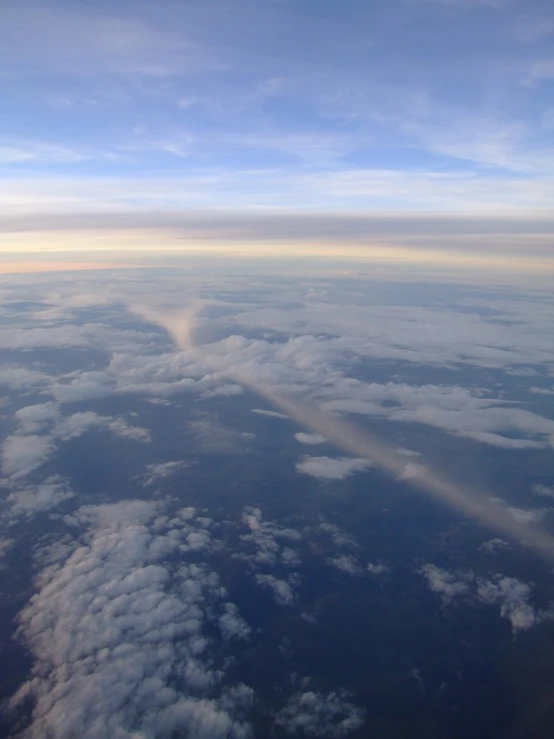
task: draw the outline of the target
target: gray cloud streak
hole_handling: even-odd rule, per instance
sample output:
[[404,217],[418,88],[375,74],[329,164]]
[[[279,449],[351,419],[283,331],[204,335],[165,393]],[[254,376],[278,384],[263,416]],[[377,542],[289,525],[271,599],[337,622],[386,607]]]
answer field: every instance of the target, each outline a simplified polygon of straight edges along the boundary
[[[547,533],[537,528],[515,521],[506,509],[493,502],[486,491],[478,492],[471,491],[436,471],[419,463],[410,470],[409,479],[406,475],[406,462],[396,454],[395,450],[367,431],[342,418],[325,413],[318,408],[295,397],[290,398],[276,392],[266,384],[252,379],[239,372],[228,372],[231,379],[247,388],[311,431],[320,434],[333,443],[340,449],[356,457],[365,458],[395,477],[407,480],[422,492],[468,517],[520,543],[544,558],[554,561],[554,539]],[[166,324],[164,314],[156,314],[156,323],[165,328],[180,348],[189,350],[193,341],[192,318],[194,314],[190,308],[182,313],[187,319],[186,340],[181,343],[174,329],[174,313]]]
[[[549,559],[554,560],[554,540],[546,533],[537,528],[516,522],[505,509],[488,499],[486,492],[475,493],[422,464],[418,463],[408,481],[426,494],[484,525],[488,526],[509,537],[518,540],[526,547]],[[241,382],[254,392],[261,396],[302,425],[324,436],[341,449],[353,455],[371,460],[378,466],[397,477],[403,477],[406,466],[405,461],[397,455],[393,449],[368,432],[341,418],[329,415],[297,398],[288,398],[275,392],[267,386],[237,376],[233,378]]]
[[515,234],[522,235],[535,234],[554,235],[554,219],[545,215],[487,215],[477,216],[431,212],[424,215],[415,215],[406,211],[389,215],[377,212],[369,215],[354,210],[347,213],[325,213],[282,209],[255,213],[244,210],[231,212],[225,209],[211,208],[200,210],[142,210],[100,211],[76,213],[9,214],[0,216],[0,229],[7,233],[43,231],[122,229],[173,229],[177,238],[217,238],[262,240],[297,238],[331,241],[343,238],[365,239],[369,237],[474,235]]

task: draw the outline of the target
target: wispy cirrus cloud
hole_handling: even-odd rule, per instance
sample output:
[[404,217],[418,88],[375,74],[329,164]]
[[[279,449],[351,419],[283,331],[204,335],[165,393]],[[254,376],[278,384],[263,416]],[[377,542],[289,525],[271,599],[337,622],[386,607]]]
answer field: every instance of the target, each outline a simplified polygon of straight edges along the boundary
[[7,2],[2,9],[4,23],[0,38],[6,59],[11,63],[4,67],[4,76],[44,76],[56,73],[65,77],[95,74],[136,75],[158,78],[212,68],[221,69],[213,49],[209,51],[195,42],[190,34],[185,37],[169,24],[157,22],[154,18],[127,11],[115,13],[108,5],[88,9],[78,8],[71,3],[49,4]]
[[[3,206],[16,211],[137,208],[155,204],[163,208],[206,207],[377,208],[383,207],[469,211],[549,208],[554,154],[540,132],[550,105],[539,82],[552,76],[548,18],[539,0],[431,0],[425,3],[409,2],[337,5],[324,11],[317,4],[303,10],[293,3],[255,3],[237,0],[232,9],[219,0],[183,4],[167,0],[154,10],[124,1],[116,11],[107,2],[83,9],[71,2],[34,4],[5,2],[0,40],[7,63],[3,68],[12,108],[6,123],[0,157],[9,167]],[[189,175],[181,174],[185,158]]]

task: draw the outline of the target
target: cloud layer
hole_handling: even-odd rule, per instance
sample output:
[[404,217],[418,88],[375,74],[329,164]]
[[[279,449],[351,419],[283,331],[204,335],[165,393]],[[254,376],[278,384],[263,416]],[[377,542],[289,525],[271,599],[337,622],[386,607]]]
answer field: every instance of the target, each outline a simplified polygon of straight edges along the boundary
[[[112,737],[169,736],[178,730],[199,737],[249,737],[249,729],[230,715],[235,699],[228,693],[223,709],[222,699],[213,697],[220,681],[220,673],[212,664],[209,639],[205,635],[205,603],[226,597],[215,574],[201,565],[183,563],[167,564],[173,553],[191,549],[187,541],[197,530],[189,512],[171,519],[161,516],[155,503],[128,501],[106,506],[82,508],[76,514],[76,522],[89,528],[81,543],[40,574],[37,592],[21,615],[21,633],[35,657],[34,676],[20,688],[12,703],[18,706],[28,695],[36,701],[27,737],[100,737],[108,732]],[[223,618],[224,635],[249,635],[232,606],[228,606]],[[251,702],[252,690],[238,685],[240,700]]]

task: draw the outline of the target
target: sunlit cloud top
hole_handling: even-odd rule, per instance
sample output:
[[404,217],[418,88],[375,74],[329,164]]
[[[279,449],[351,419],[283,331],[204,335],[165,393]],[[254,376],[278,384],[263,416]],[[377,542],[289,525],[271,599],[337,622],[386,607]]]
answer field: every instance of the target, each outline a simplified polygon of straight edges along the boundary
[[167,0],[154,3],[3,0],[0,12],[1,79],[4,106],[0,130],[0,206],[10,230],[36,230],[36,219],[44,214],[67,218],[96,213],[98,225],[116,214],[152,213],[152,224],[162,213],[225,210],[237,213],[444,214],[532,219],[547,215],[554,198],[554,51],[554,8],[549,0]]

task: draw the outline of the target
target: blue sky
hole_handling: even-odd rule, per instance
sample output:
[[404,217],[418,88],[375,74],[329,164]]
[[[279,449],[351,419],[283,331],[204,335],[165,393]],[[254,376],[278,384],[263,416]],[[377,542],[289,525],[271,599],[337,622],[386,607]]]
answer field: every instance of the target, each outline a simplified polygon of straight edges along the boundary
[[554,200],[554,6],[546,0],[173,0],[147,3],[4,0],[0,13],[1,80],[4,104],[0,127],[0,206],[12,229],[46,215],[207,211],[362,214],[437,213],[530,218],[547,215]]

